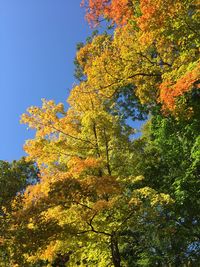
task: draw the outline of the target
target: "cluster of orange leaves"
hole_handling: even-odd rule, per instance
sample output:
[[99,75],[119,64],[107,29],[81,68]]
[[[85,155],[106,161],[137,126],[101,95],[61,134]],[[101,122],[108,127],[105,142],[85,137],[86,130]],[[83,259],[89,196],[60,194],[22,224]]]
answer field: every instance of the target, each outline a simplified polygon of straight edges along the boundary
[[[171,81],[164,81],[160,86],[160,99],[162,103],[163,101],[163,108],[169,110],[173,111],[175,109],[176,103],[176,98],[182,95],[186,92],[190,90],[196,81],[197,82],[200,78],[200,62],[193,70],[189,71],[184,75],[174,84],[171,83]],[[197,88],[200,88],[198,83]]]
[[86,8],[86,18],[91,25],[93,24],[96,25],[99,23],[100,18],[104,18],[111,19],[116,25],[121,26],[127,23],[131,19],[137,22],[140,29],[144,30],[148,30],[150,25],[160,25],[164,23],[166,15],[167,15],[167,18],[175,16],[176,12],[179,12],[182,6],[180,0],[176,1],[172,0],[163,1],[163,0],[154,1],[156,0],[140,0],[139,2],[134,0],[82,0],[81,6]]
[[133,8],[132,1],[128,0],[87,0],[82,0],[81,6],[85,6],[87,14],[86,13],[86,18],[90,24],[94,24],[94,25],[98,24],[100,17],[104,17],[107,18],[112,19],[112,21],[119,25],[123,25],[123,24],[127,23],[128,20],[133,17]]
[[179,0],[176,1],[172,0],[162,1],[164,0],[156,0],[158,1],[152,0],[141,0],[140,2],[140,6],[141,16],[137,19],[138,25],[142,31],[147,31],[152,29],[152,28],[156,29],[158,26],[160,29],[165,22],[169,20],[169,18],[173,19],[173,17],[176,17],[177,13],[181,12],[183,8],[183,6]]
[[68,167],[70,167],[70,170],[72,174],[76,174],[80,175],[83,171],[90,169],[98,168],[100,164],[100,160],[90,157],[87,158],[83,160],[78,157],[73,157],[68,163]]

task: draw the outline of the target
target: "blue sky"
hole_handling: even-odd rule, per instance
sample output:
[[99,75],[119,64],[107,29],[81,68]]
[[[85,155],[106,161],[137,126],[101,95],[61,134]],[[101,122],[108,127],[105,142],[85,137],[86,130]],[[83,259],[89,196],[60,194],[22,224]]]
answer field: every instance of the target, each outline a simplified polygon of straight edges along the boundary
[[80,0],[0,0],[0,122],[1,126],[0,131],[0,159],[7,160],[11,160],[18,159],[24,155],[23,146],[25,140],[30,138],[34,135],[31,131],[27,131],[26,126],[19,124],[20,117],[30,105],[41,105],[41,98],[52,99],[63,102],[67,99],[68,91],[72,86],[74,81],[73,72],[73,62],[75,55],[76,43],[83,40],[92,32],[84,19],[84,12],[80,7]]

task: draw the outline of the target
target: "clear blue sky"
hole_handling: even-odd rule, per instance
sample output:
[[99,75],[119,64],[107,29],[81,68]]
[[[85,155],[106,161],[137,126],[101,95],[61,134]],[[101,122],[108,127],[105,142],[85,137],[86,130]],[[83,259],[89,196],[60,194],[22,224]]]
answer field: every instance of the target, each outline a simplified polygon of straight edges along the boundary
[[25,140],[30,138],[34,135],[31,131],[27,131],[25,126],[19,123],[20,117],[30,105],[41,105],[41,98],[52,99],[63,102],[66,100],[68,92],[74,82],[73,71],[73,62],[75,55],[76,43],[84,40],[92,32],[84,19],[84,12],[80,7],[80,0],[0,0],[0,126],[0,159],[9,160],[18,159],[24,155],[23,146]]

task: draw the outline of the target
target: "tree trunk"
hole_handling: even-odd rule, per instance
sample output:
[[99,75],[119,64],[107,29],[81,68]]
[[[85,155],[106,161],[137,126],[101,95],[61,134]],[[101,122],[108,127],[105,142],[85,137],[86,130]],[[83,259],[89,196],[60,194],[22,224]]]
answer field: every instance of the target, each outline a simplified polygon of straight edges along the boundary
[[117,238],[115,234],[112,234],[111,239],[111,244],[112,260],[115,267],[121,267],[121,260],[118,246],[118,242]]

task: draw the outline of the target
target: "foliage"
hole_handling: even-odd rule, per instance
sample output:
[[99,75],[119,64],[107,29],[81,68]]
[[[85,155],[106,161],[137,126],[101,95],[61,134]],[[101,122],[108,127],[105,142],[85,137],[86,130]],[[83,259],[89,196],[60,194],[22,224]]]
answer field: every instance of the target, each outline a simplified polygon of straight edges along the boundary
[[95,23],[101,16],[114,21],[118,26],[114,33],[113,39],[103,36],[97,36],[92,42],[81,49],[78,53],[77,58],[88,78],[88,83],[91,88],[95,87],[110,97],[118,90],[128,84],[132,84],[133,88],[142,103],[146,102],[152,105],[152,101],[161,101],[163,104],[163,109],[173,111],[176,109],[176,98],[182,95],[194,87],[199,88],[198,82],[199,78],[199,38],[200,34],[199,29],[199,2],[194,0],[186,1],[182,1],[160,0],[156,2],[151,0],[139,1],[134,0],[128,1],[121,1],[115,0],[109,1],[99,0],[101,1],[92,0],[88,1],[83,1],[86,8],[87,18]]
[[[196,145],[199,139],[199,107],[190,119],[183,117],[177,121],[172,115],[165,117],[161,114],[154,116],[148,124],[148,133],[146,128],[146,134],[134,143],[137,155],[136,164],[136,171],[145,176],[145,184],[159,191],[169,194],[175,201],[175,209],[167,214],[167,224],[172,226],[170,230],[173,235],[165,236],[158,248],[162,251],[165,262],[170,262],[177,266],[181,266],[189,260],[199,262],[199,246],[192,248],[192,244],[198,244],[199,240],[199,198],[198,198],[200,186],[199,181],[199,159],[195,151],[199,151],[200,147]],[[193,108],[197,99],[194,97]]]
[[[114,27],[112,34],[95,32],[83,43],[78,44],[75,62],[75,76],[78,82],[71,90],[68,100],[69,108],[65,110],[64,104],[43,99],[41,107],[30,107],[22,117],[22,121],[35,131],[35,138],[27,141],[24,148],[28,155],[26,160],[36,162],[40,172],[40,179],[28,179],[32,169],[26,169],[25,175],[21,175],[19,166],[34,166],[27,163],[13,163],[12,167],[7,163],[1,162],[3,186],[1,196],[1,209],[6,220],[6,249],[10,266],[131,266],[178,266],[191,265],[198,266],[200,261],[199,192],[200,149],[199,62],[199,5],[199,1],[191,0],[160,0],[156,2],[152,0],[83,0],[82,4],[86,9],[86,17],[93,26],[98,25],[102,18]],[[135,131],[131,121],[148,119],[139,138],[135,138]],[[16,175],[22,178],[16,180]]]
[[28,184],[32,184],[37,182],[38,180],[39,171],[35,165],[31,162],[26,162],[24,157],[19,160],[10,163],[2,160],[0,162],[0,228],[1,226],[0,235],[0,266],[8,266],[7,263],[9,252],[8,253],[7,240],[9,237],[8,229],[7,225],[9,222],[7,215],[6,216],[7,212],[11,210],[12,202],[15,197],[19,194],[23,192]]

